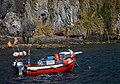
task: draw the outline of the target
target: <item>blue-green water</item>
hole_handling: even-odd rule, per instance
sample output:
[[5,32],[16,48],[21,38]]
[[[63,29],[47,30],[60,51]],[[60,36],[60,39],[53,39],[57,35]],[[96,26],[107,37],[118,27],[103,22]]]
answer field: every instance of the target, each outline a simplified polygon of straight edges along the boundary
[[[12,61],[13,60],[12,55],[12,50],[0,50],[0,84],[64,84],[62,83],[71,84],[120,84],[120,44],[98,44],[94,45],[77,45],[71,46],[71,48],[73,51],[77,51],[82,50],[83,52],[83,54],[79,55],[77,55],[77,61],[78,65],[76,65],[73,72],[61,73],[60,73],[53,75],[45,75],[33,77],[28,76],[24,76],[20,77],[15,75],[11,67]],[[32,57],[42,57],[42,56],[56,53],[60,51],[64,51],[68,49],[66,48],[58,48],[56,49],[31,49],[31,53]]]

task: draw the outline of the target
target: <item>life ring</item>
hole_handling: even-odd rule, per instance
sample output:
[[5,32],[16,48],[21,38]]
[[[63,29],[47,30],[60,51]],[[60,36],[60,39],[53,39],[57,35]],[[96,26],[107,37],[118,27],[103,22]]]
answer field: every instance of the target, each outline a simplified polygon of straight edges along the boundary
[[19,56],[26,56],[28,54],[24,51],[20,52],[19,51]]
[[26,51],[21,51],[23,52],[14,52],[13,55],[15,57],[22,56],[26,56],[27,55]]
[[24,55],[23,52],[19,52],[19,56],[23,56]]
[[19,52],[14,52],[13,55],[15,57],[19,56]]

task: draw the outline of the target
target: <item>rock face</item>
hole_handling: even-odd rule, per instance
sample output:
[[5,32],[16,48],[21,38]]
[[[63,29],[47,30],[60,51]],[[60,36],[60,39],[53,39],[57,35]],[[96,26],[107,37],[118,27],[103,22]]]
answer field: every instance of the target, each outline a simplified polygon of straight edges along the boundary
[[[3,18],[4,18],[4,22],[6,26],[5,30],[7,29],[10,34],[16,34],[15,32],[17,31],[22,32],[23,29],[25,32],[30,31],[30,32],[34,31],[36,22],[36,21],[34,20],[39,19],[42,25],[44,24],[48,24],[50,27],[50,28],[54,30],[59,27],[66,26],[74,25],[75,22],[77,22],[77,14],[79,7],[79,1],[77,0],[74,1],[74,5],[71,4],[69,0],[62,1],[62,0],[30,0],[23,1],[9,0],[1,0],[1,9],[0,17]],[[9,17],[9,21],[6,22],[6,21]],[[12,17],[15,20],[13,21],[12,22]],[[12,27],[14,26],[15,28]]]
[[19,35],[22,31],[23,30],[21,24],[21,20],[17,15],[16,17],[16,13],[10,12],[8,12],[5,17],[4,20],[4,24],[6,27],[5,28],[6,32],[8,32],[10,34],[14,35],[18,35],[19,37]]
[[0,18],[2,18],[3,19],[8,12],[13,12],[18,13],[16,14],[20,16],[26,11],[24,10],[25,6],[26,0],[0,0]]
[[118,30],[117,31],[120,35],[120,14],[119,12],[117,23],[116,21],[115,27],[116,29],[114,30]]
[[75,5],[71,5],[70,2],[70,0],[62,0],[64,1],[60,0],[37,0],[36,4],[35,2],[36,6],[35,7],[36,13],[39,17],[39,19],[40,19],[42,23],[49,22],[50,22],[49,24],[51,25],[53,29],[54,29],[59,26],[64,25],[73,25],[77,20],[77,15],[79,7],[79,1],[77,0],[75,0]]
[[120,33],[115,31],[120,31],[119,24],[120,20],[119,22],[118,16],[120,12],[120,1],[118,0],[94,0],[96,1],[88,0],[0,0],[0,29],[2,30],[1,34],[16,35],[20,36],[24,33],[28,35],[26,36],[35,36],[46,35],[50,36],[55,35],[70,36],[74,37],[75,36],[79,36],[83,35],[86,39],[87,38],[91,39],[91,35],[93,39],[94,38],[98,37],[99,35],[110,34],[118,34]]
[[19,0],[0,0],[0,18],[2,21],[1,26],[0,24],[0,29],[3,31],[0,33],[7,35],[14,35],[21,34],[21,33],[23,29],[23,27],[21,25],[22,21],[22,17],[24,17],[24,15],[23,15],[25,11],[25,6],[26,0],[21,0],[23,1]]

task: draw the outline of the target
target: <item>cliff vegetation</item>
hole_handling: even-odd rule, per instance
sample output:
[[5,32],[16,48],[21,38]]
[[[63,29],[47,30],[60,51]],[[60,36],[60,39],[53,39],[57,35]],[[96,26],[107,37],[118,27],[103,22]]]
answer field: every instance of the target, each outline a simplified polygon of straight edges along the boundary
[[49,37],[62,36],[68,38],[73,38],[82,39],[94,42],[115,40],[120,40],[120,0],[0,0],[0,35],[6,35],[23,37],[24,33],[29,39],[29,37],[38,38],[45,37]]

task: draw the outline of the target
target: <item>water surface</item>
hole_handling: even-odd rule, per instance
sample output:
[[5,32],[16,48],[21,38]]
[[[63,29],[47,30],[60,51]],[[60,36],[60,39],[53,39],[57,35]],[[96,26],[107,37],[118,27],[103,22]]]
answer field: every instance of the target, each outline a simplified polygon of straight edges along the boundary
[[[83,54],[79,55],[77,55],[77,64],[76,64],[73,72],[60,73],[56,74],[48,75],[43,75],[34,77],[28,76],[22,76],[20,77],[15,75],[13,69],[12,71],[11,65],[13,60],[12,55],[12,49],[6,50],[0,50],[0,83],[3,84],[64,84],[62,83],[71,84],[120,84],[120,44],[97,44],[93,45],[77,45],[71,46],[71,49],[75,51],[83,50]],[[50,55],[52,54],[57,53],[60,51],[64,51],[68,49],[66,48],[57,48],[55,49],[31,49],[31,56],[34,57],[42,57],[46,55]]]

